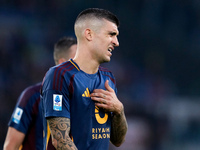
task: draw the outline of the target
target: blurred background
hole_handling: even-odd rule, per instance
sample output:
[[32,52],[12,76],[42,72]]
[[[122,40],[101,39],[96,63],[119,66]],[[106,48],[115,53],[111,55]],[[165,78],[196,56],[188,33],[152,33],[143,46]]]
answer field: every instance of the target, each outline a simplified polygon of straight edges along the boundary
[[110,150],[200,150],[200,44],[200,0],[100,0],[34,0],[0,0],[0,99],[1,103],[0,116],[0,145],[2,149],[7,130],[7,125],[21,91],[30,85],[42,81],[44,75],[49,68],[54,65],[53,56],[53,45],[61,36],[74,36],[73,25],[77,15],[84,9],[91,7],[97,7],[107,9],[116,14],[121,21],[119,39],[120,47],[114,50],[111,62],[103,65],[111,70],[116,77],[118,90],[118,96],[124,105],[129,127],[125,143],[119,148],[115,148],[110,145]]

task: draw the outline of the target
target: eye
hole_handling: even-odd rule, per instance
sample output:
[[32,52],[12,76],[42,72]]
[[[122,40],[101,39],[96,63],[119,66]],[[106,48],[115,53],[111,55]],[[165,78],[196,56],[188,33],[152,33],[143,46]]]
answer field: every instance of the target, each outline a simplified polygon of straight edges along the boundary
[[113,36],[117,35],[116,32],[110,32],[110,35]]

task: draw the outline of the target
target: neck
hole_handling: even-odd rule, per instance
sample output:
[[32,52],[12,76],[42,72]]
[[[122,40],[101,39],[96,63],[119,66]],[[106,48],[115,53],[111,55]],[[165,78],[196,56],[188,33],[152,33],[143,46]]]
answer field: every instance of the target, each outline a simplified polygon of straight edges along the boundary
[[96,61],[93,59],[92,58],[89,53],[88,54],[86,50],[84,53],[79,53],[81,52],[77,50],[76,56],[75,56],[73,60],[77,63],[81,70],[85,72],[85,73],[92,74],[96,73],[98,70],[100,64]]

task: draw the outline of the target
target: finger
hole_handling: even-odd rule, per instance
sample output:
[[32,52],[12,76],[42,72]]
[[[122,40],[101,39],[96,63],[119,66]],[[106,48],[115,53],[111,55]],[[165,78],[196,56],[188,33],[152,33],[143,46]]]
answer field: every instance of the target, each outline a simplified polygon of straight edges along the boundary
[[112,92],[114,90],[109,86],[108,82],[109,84],[109,80],[106,80],[105,85],[106,90]]
[[106,104],[106,100],[104,98],[96,97],[91,97],[92,100],[98,102],[98,103],[102,103]]
[[107,109],[108,107],[106,104],[102,103],[96,103],[94,104],[100,108],[102,108]]
[[92,97],[98,97],[105,98],[106,96],[106,92],[105,91],[103,92],[94,92],[89,95]]

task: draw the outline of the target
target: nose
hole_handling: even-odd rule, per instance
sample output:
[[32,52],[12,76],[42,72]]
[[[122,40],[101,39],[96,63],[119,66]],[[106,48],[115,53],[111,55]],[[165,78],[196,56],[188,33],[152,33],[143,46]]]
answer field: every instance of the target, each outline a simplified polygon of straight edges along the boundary
[[113,37],[113,45],[117,47],[118,45],[119,47],[119,42],[117,36]]

